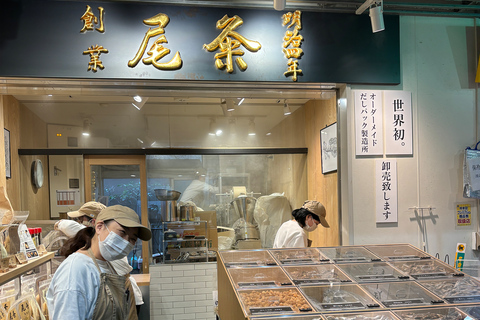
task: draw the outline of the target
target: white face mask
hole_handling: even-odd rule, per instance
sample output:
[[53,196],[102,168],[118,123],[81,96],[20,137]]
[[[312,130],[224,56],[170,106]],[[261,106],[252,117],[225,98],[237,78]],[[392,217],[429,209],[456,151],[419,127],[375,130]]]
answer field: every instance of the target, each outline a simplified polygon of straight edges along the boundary
[[128,255],[132,249],[133,249],[134,245],[117,234],[109,230],[107,226],[105,225],[106,228],[109,232],[108,236],[102,241],[99,240],[99,246],[100,252],[104,259],[108,261],[118,260]]
[[305,223],[305,227],[303,227],[304,230],[308,232],[312,232],[317,229],[317,224],[312,220],[314,219],[309,219],[312,221],[312,225],[309,225],[306,219]]

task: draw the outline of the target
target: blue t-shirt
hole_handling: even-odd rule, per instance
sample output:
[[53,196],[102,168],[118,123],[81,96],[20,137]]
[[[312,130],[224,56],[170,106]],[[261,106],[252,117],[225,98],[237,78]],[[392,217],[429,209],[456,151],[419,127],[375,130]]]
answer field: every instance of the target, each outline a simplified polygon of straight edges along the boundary
[[[64,260],[56,271],[47,292],[46,298],[50,319],[55,320],[88,320],[92,319],[98,294],[100,282],[100,274],[91,257],[79,252],[72,254]],[[107,265],[98,263],[102,272],[110,272]]]

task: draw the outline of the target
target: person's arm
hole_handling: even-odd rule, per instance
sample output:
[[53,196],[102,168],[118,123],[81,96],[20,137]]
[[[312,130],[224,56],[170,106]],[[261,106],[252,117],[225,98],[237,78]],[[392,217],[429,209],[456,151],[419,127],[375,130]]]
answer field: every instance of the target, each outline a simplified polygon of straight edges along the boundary
[[87,226],[84,226],[84,225],[72,220],[63,219],[63,220],[58,221],[55,225],[55,229],[60,231],[64,233],[67,237],[72,238],[81,230]]

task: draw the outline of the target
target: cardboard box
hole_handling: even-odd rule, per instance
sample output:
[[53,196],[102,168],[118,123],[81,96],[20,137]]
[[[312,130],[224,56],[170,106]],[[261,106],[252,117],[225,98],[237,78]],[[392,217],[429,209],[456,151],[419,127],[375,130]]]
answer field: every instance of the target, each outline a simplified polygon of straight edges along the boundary
[[209,245],[209,250],[218,251],[218,237],[217,233],[216,212],[214,211],[196,211],[195,214],[195,219],[198,220],[203,221],[207,221],[207,237]]

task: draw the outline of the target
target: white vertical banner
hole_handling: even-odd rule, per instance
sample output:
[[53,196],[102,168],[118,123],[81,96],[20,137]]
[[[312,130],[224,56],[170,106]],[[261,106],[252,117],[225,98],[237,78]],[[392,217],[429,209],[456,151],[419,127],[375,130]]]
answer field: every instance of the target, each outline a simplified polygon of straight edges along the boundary
[[383,106],[382,91],[376,90],[355,90],[355,133],[356,155],[383,155]]
[[412,109],[412,105],[411,92],[403,91],[384,91],[385,134],[386,155],[413,155],[413,132]]
[[398,220],[397,190],[396,160],[388,159],[383,159],[379,160],[376,160],[376,168],[375,172],[376,178],[376,223],[390,223],[399,221]]

